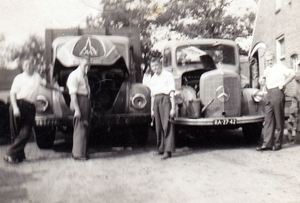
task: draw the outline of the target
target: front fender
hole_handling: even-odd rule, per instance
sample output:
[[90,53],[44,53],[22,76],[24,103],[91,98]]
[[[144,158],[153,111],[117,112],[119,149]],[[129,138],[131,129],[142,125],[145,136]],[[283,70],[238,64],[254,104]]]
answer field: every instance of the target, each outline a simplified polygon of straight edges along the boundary
[[37,101],[37,107],[36,116],[41,117],[53,117],[53,116],[57,118],[62,117],[71,116],[72,114],[71,110],[70,109],[66,103],[64,98],[62,92],[45,87],[41,86],[40,86],[38,95],[46,98],[46,100],[48,107],[43,111],[39,111],[39,109],[41,109],[39,105],[43,104],[39,102],[39,98]]
[[265,104],[265,100],[263,99],[259,102],[255,102],[252,97],[252,94],[258,89],[252,88],[244,88],[246,89],[242,89],[242,116],[263,115],[265,114],[264,110]]
[[[151,105],[151,93],[149,88],[141,83],[134,83],[129,85],[129,113],[137,113],[139,112],[150,113]],[[139,109],[134,107],[133,100],[137,95],[143,95],[145,99],[146,103],[144,108]]]

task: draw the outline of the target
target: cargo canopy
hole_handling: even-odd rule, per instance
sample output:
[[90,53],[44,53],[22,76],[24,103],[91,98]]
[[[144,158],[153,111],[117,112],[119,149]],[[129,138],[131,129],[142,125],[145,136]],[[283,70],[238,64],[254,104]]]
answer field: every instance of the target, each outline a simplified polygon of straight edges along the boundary
[[108,39],[97,36],[75,36],[71,38],[71,40],[69,36],[67,42],[65,37],[61,37],[61,39],[57,38],[53,43],[53,49],[56,55],[56,58],[66,67],[73,67],[79,65],[80,59],[83,55],[90,57],[91,61],[91,65],[111,65],[115,63],[121,56],[115,44]]

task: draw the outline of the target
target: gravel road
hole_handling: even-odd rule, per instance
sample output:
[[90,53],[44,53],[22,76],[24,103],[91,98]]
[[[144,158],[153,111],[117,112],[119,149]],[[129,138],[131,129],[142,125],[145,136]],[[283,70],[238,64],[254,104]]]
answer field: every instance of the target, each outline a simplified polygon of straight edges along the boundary
[[[98,142],[90,146],[91,159],[87,161],[74,161],[71,157],[71,147],[65,143],[57,142],[53,150],[39,150],[32,139],[25,148],[28,161],[17,165],[9,165],[0,160],[0,203],[24,202],[37,203],[43,202],[48,203],[63,203],[67,202],[78,203],[84,202],[107,203],[121,202],[152,203],[175,203],[238,202],[251,202],[256,203],[265,202],[278,203],[285,202],[296,203],[300,202],[300,155],[300,146],[292,143],[286,143],[280,151],[272,151],[258,152],[254,149],[260,144],[247,144],[244,140],[240,129],[226,132],[217,131],[196,139],[189,137],[185,137],[177,141],[176,152],[171,159],[163,161],[158,156],[154,156],[155,146],[155,135],[151,130],[147,148],[135,148],[131,151],[122,151],[116,152]],[[3,143],[0,147],[0,154],[2,158],[9,145]]]

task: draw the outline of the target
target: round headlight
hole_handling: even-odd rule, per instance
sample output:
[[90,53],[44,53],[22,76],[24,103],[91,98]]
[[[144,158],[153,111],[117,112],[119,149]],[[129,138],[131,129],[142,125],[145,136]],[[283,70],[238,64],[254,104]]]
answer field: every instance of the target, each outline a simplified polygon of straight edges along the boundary
[[142,94],[136,94],[132,99],[132,103],[133,107],[140,110],[141,109],[145,108],[145,107],[147,103],[147,101],[144,95]]
[[252,97],[255,102],[259,102],[263,100],[264,95],[262,91],[258,90],[256,90],[252,93]]
[[175,103],[178,104],[182,104],[184,102],[185,98],[185,97],[182,91],[176,91],[175,94],[174,99],[175,97]]
[[36,110],[39,112],[41,112],[41,113],[46,111],[49,105],[49,103],[46,97],[42,95],[38,95],[37,98],[36,106]]

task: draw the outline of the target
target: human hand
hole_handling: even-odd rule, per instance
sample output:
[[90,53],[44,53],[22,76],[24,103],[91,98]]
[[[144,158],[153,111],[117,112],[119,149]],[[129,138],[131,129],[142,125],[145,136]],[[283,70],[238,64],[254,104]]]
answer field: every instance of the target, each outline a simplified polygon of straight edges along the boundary
[[80,119],[81,115],[80,111],[79,110],[75,110],[74,117],[75,118],[76,118]]
[[13,108],[13,113],[15,117],[20,117],[21,113],[20,115],[20,111],[19,108],[15,108],[14,110]]
[[154,118],[154,110],[151,110],[151,118]]
[[281,84],[277,87],[281,90],[282,90],[286,87],[282,84]]
[[260,86],[261,85],[265,85],[266,80],[265,77],[263,77],[259,79]]
[[173,118],[175,117],[175,110],[172,108],[170,111],[170,117]]

